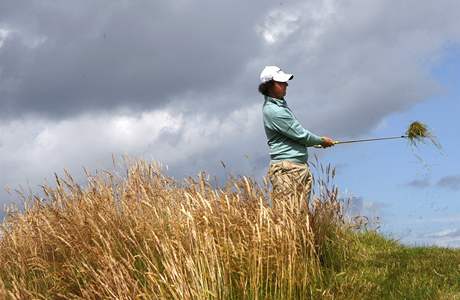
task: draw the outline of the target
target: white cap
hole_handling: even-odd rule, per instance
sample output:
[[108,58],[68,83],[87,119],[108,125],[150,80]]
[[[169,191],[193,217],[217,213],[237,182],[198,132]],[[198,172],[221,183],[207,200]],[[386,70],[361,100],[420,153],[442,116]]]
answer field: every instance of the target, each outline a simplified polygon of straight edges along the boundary
[[273,80],[279,82],[286,82],[292,79],[294,76],[291,74],[284,73],[279,67],[275,66],[266,66],[263,70],[260,75],[260,79],[262,83],[269,82],[267,81]]

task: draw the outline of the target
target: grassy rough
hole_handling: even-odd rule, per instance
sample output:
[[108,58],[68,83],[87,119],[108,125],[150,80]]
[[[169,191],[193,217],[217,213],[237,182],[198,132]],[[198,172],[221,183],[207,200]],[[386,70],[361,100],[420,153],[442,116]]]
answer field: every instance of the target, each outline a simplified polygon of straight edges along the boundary
[[438,247],[406,247],[393,240],[389,240],[374,232],[366,232],[357,235],[359,241],[355,256],[350,260],[344,275],[336,282],[335,299],[460,299],[460,250],[442,248]]
[[33,196],[25,213],[10,213],[1,230],[0,249],[0,299],[456,299],[460,293],[460,251],[437,248],[412,248],[404,247],[373,232],[361,232],[350,229],[356,225],[345,221],[335,187],[328,185],[335,172],[329,165],[325,168],[317,163],[314,167],[327,177],[316,176],[319,192],[312,202],[310,213],[306,213],[302,198],[282,199],[272,207],[267,205],[268,190],[247,177],[233,178],[223,188],[213,188],[205,173],[180,183],[164,175],[157,165],[136,160],[121,177],[112,172],[96,176],[88,175],[87,187],[78,186],[69,174],[62,178],[56,178],[56,188],[44,187],[45,198]]
[[25,213],[10,213],[3,226],[0,244],[0,292],[8,299],[303,299],[316,299],[326,292],[323,288],[334,272],[339,272],[349,256],[349,245],[353,243],[344,226],[334,192],[325,192],[332,197],[314,200],[311,213],[306,213],[303,199],[296,194],[292,199],[281,199],[272,207],[267,205],[267,190],[246,177],[231,179],[226,186],[218,189],[212,187],[206,174],[187,179],[184,184],[164,175],[157,165],[135,160],[128,168],[124,177],[111,173],[95,176],[89,175],[87,187],[79,186],[69,174],[56,180],[56,188],[44,187],[45,198],[33,196]]

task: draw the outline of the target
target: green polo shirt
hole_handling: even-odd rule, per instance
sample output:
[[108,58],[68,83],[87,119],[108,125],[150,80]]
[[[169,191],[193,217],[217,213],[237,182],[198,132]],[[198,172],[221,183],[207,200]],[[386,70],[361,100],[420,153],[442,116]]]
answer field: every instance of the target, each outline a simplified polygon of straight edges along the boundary
[[266,96],[263,107],[263,115],[264,127],[266,134],[270,151],[271,162],[278,162],[283,160],[287,160],[299,163],[306,163],[308,159],[307,147],[316,145],[320,145],[323,141],[321,137],[314,134],[303,128],[295,117],[284,99],[278,99]]

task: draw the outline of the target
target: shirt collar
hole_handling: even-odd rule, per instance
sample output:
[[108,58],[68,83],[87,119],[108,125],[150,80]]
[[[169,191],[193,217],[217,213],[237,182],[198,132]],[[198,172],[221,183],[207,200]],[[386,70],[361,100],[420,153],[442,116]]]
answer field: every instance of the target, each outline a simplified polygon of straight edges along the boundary
[[275,98],[269,96],[265,96],[265,100],[269,102],[271,102],[279,106],[285,106],[283,107],[287,106],[287,103],[285,99],[281,99]]

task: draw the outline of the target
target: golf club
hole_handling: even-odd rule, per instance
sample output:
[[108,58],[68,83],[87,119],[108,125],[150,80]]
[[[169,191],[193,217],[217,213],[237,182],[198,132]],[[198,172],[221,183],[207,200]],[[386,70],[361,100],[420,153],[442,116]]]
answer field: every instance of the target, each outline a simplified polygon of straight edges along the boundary
[[[406,135],[401,135],[403,136],[386,137],[380,138],[362,139],[356,140],[338,141],[334,141],[334,145],[341,144],[351,143],[364,142],[375,141],[382,140],[397,139],[404,138],[408,138],[408,136]],[[324,148],[324,147],[320,145],[316,145],[312,147],[319,148]]]

